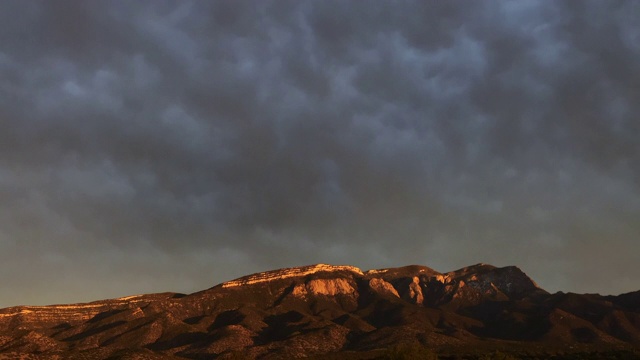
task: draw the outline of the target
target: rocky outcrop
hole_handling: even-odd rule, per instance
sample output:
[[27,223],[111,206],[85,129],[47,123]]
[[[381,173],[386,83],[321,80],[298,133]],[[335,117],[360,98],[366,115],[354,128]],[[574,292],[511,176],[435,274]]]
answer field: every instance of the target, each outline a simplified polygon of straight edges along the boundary
[[317,279],[311,280],[305,284],[300,284],[295,286],[292,292],[293,296],[303,297],[310,294],[315,295],[335,296],[338,295],[352,295],[357,293],[353,283],[347,279],[338,278],[336,279]]
[[483,301],[485,299],[490,299],[497,301],[517,300],[529,295],[538,294],[546,294],[547,292],[542,289],[521,270],[514,266],[499,268],[485,264],[478,264],[468,267],[447,273],[441,276],[437,276],[433,279],[444,285],[444,289],[440,303],[453,300],[459,303],[469,305]]
[[371,278],[368,284],[371,289],[376,292],[380,294],[392,295],[399,298],[400,297],[397,291],[392,284],[380,278]]
[[413,303],[417,304],[421,304],[424,302],[424,298],[420,284],[420,282],[419,278],[414,276],[411,283],[409,285],[408,297]]

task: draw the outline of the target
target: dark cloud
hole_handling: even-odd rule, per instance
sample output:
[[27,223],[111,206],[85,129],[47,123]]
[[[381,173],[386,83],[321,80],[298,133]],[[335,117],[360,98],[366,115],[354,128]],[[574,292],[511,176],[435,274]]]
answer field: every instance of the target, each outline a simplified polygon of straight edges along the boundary
[[0,304],[65,302],[156,291],[195,291],[253,271],[318,262],[347,263],[367,268],[419,263],[444,271],[473,263],[518,264],[548,290],[615,293],[640,289],[635,262],[639,249],[640,179],[640,88],[640,38],[639,5],[634,2],[364,2],[158,2],[6,1],[0,4],[0,181],[0,281],[11,291],[0,300]]

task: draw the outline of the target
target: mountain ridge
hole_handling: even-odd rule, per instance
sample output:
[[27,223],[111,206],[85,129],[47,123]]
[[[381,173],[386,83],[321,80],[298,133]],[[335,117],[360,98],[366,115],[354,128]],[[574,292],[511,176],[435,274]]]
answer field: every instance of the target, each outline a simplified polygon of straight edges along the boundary
[[224,282],[192,294],[166,293],[135,295],[86,303],[43,306],[18,306],[0,309],[0,354],[29,354],[38,358],[64,358],[103,359],[130,356],[137,358],[195,359],[232,357],[275,359],[309,356],[349,354],[371,359],[381,355],[386,349],[402,343],[424,346],[440,351],[465,348],[529,348],[544,351],[557,348],[583,350],[640,348],[640,291],[613,296],[547,292],[516,266],[497,267],[481,263],[444,273],[419,264],[363,271],[355,266],[319,264],[260,272]]

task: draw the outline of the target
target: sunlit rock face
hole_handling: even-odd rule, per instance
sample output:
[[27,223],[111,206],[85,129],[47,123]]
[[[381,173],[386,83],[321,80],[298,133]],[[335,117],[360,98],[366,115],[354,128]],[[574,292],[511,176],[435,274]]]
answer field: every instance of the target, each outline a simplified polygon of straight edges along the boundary
[[[310,295],[358,295],[358,287],[351,281],[347,281],[342,274],[348,274],[349,279],[364,277],[372,291],[393,295],[415,304],[442,304],[453,300],[467,302],[476,302],[486,297],[501,300],[516,298],[541,289],[517,267],[498,268],[484,264],[478,264],[443,274],[424,266],[414,265],[398,268],[374,269],[363,272],[358,267],[317,264],[308,266],[282,269],[258,273],[221,284],[222,288],[231,288],[254,285],[267,284],[289,279],[306,279],[303,284],[298,284],[290,291],[292,295],[299,297]],[[336,279],[309,279],[315,276],[330,277],[335,274]]]
[[311,280],[305,284],[301,284],[294,287],[292,294],[296,296],[304,296],[309,294],[316,295],[336,296],[337,295],[353,295],[357,293],[353,283],[346,279],[339,278],[337,279],[317,279]]
[[[451,347],[493,343],[502,344],[505,340],[538,346],[554,339],[569,343],[614,346],[640,346],[640,317],[638,313],[638,293],[607,297],[595,295],[548,294],[516,267],[499,268],[481,263],[444,274],[420,265],[362,271],[356,267],[319,264],[264,272],[236,279],[190,295],[170,293],[132,296],[83,304],[43,306],[21,306],[0,310],[0,358],[20,358],[19,354],[40,354],[35,359],[85,359],[131,358],[150,359],[212,358],[284,359],[314,356],[321,359],[330,352],[352,351],[365,353],[405,341],[428,341],[429,345]],[[376,358],[373,352],[362,358]]]
[[371,278],[368,284],[371,289],[376,292],[382,294],[389,294],[399,298],[400,297],[397,291],[393,286],[393,285],[386,281],[380,278]]
[[351,266],[339,266],[323,264],[314,265],[292,268],[288,268],[264,272],[259,273],[233,280],[222,284],[223,288],[240,286],[279,280],[296,277],[302,277],[323,272],[337,272],[344,271],[354,273],[358,275],[363,275],[363,272],[359,268]]
[[414,276],[411,283],[409,284],[409,288],[408,295],[409,299],[416,304],[422,304],[424,300],[424,296],[423,296],[419,278]]

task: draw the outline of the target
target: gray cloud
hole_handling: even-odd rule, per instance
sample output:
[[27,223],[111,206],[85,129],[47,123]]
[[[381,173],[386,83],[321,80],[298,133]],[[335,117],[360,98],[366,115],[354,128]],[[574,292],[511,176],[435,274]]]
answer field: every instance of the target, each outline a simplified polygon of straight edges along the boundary
[[640,289],[635,263],[638,250],[640,202],[639,85],[640,29],[636,2],[410,2],[398,3],[290,2],[34,2],[6,1],[0,4],[0,191],[0,281],[13,291],[0,298],[0,305],[78,301],[153,291],[195,291],[253,271],[318,262],[343,263],[369,268],[421,263],[445,271],[473,263],[518,264],[547,290],[616,293]]

